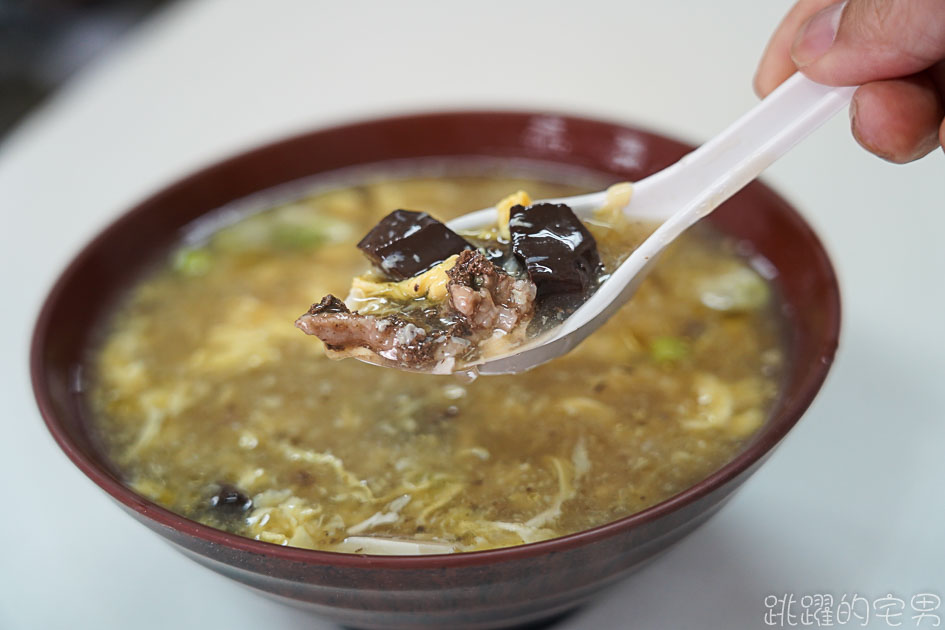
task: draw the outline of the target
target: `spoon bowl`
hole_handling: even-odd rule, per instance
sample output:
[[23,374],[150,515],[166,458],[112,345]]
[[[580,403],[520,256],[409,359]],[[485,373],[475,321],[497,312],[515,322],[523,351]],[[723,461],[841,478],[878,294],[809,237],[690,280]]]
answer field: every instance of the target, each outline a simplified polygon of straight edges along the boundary
[[[619,201],[622,211],[630,220],[655,222],[659,226],[571,316],[559,325],[505,354],[492,356],[463,366],[462,370],[487,374],[516,373],[530,369],[568,352],[604,323],[632,296],[661,252],[686,230],[711,212],[754,179],[767,167],[838,112],[848,105],[856,88],[823,86],[797,72],[770,95],[718,135],[677,162],[633,185],[633,194]],[[545,201],[569,205],[579,218],[587,220],[606,203],[617,203],[617,195],[602,191]],[[452,230],[472,231],[497,224],[496,208],[487,208],[458,218],[448,224]]]

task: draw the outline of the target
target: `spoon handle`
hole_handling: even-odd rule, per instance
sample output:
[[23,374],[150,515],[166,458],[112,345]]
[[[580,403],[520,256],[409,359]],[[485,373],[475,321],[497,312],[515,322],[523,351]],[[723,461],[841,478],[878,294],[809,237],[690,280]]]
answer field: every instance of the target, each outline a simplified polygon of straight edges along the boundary
[[673,211],[672,220],[683,220],[686,228],[710,212],[755,178],[766,168],[800,141],[849,104],[856,87],[830,87],[813,82],[800,73],[796,73],[767,97],[719,134],[671,166],[640,183],[655,193],[647,199],[647,206],[657,213],[662,207],[665,217]]

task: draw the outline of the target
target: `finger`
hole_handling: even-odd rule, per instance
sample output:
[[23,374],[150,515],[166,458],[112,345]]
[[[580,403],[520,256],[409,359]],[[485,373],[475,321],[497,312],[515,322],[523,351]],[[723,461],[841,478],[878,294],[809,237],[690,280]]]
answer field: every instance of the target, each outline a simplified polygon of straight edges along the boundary
[[798,31],[803,23],[809,18],[823,8],[837,0],[799,0],[783,19],[769,41],[763,54],[754,78],[753,84],[755,92],[761,97],[765,96],[797,70],[796,66],[790,55],[791,48]]
[[926,69],[945,57],[945,2],[938,0],[850,0],[846,5],[834,4],[818,12],[802,26],[792,49],[792,58],[807,76],[815,81],[832,85],[856,85],[873,81],[913,75]]
[[[945,59],[931,68],[928,73],[936,87],[941,102],[945,107]],[[945,150],[945,119],[943,119],[939,129],[939,142],[944,152]]]
[[939,130],[939,142],[944,152],[945,150],[945,119],[943,119],[942,123]]
[[857,140],[863,147],[888,161],[902,164],[921,158],[939,146],[941,129],[945,115],[945,109],[935,84],[927,73],[901,79],[875,81],[862,86],[854,94],[852,106],[852,130]]

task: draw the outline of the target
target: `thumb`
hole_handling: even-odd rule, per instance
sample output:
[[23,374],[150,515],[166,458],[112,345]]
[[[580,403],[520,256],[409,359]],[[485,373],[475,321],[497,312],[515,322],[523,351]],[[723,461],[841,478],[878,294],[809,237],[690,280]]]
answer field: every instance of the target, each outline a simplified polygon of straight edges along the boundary
[[855,85],[872,81],[912,75],[928,68],[945,57],[945,0],[850,0],[829,6],[812,16],[800,30],[792,48],[794,63],[812,80],[829,85]]

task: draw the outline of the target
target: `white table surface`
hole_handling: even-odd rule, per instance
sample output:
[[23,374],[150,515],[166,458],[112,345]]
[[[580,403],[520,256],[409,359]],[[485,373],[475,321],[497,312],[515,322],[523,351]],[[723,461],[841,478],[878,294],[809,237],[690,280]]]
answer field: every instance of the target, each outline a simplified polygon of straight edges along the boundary
[[[638,122],[695,141],[706,139],[755,102],[749,82],[768,34],[790,3],[784,0],[515,2],[354,2],[211,0],[177,4],[153,18],[78,76],[0,145],[0,245],[3,303],[0,309],[0,385],[2,396],[0,559],[0,629],[331,627],[256,595],[186,559],[128,516],[66,460],[43,427],[30,391],[27,370],[27,340],[39,305],[52,280],[78,247],[130,204],[199,165],[272,138],[331,122],[377,114],[443,107],[509,106],[575,112]],[[843,283],[844,317],[841,351],[828,382],[808,414],[764,466],[713,520],[646,569],[564,623],[561,628],[763,628],[764,598],[771,594],[897,595],[906,601],[902,627],[917,627],[908,604],[912,595],[929,591],[945,598],[945,336],[942,331],[945,309],[945,160],[941,151],[905,168],[889,165],[863,152],[848,135],[846,117],[840,116],[769,170],[765,178],[804,210],[829,246]],[[871,627],[891,627],[894,622],[872,618]]]

